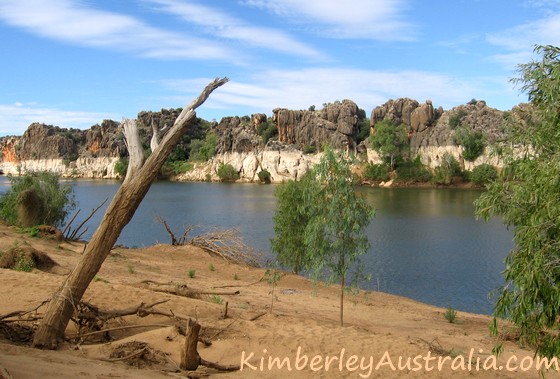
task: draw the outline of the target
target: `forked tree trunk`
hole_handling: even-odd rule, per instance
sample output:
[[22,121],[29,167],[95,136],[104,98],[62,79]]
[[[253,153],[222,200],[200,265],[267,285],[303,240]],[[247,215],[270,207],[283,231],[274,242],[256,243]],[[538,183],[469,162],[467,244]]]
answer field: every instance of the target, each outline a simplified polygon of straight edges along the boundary
[[[65,330],[74,310],[75,305],[80,301],[83,295],[117,240],[122,230],[132,218],[136,210],[152,184],[163,164],[196,116],[195,109],[203,103],[214,90],[227,82],[227,78],[221,79],[217,78],[207,86],[199,96],[181,112],[174,125],[143,165],[128,171],[127,177],[115,195],[100,224],[87,246],[79,263],[66,279],[61,288],[53,295],[46,312],[36,331],[33,342],[33,347],[55,349],[63,338]],[[129,175],[131,171],[135,171],[133,175]]]

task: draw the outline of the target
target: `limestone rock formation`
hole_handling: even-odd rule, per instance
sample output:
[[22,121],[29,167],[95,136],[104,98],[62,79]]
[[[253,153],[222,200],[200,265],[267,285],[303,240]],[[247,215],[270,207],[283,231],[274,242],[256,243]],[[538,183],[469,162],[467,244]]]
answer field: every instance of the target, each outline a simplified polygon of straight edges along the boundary
[[219,139],[216,151],[217,154],[222,154],[234,152],[239,153],[248,152],[256,149],[262,146],[262,138],[257,134],[254,121],[247,117],[225,117],[212,129],[218,134]]
[[52,159],[57,158],[70,159],[78,157],[78,145],[75,141],[83,139],[83,131],[75,129],[63,129],[55,126],[38,123],[32,123],[24,133],[18,144],[17,158],[20,160],[43,159]]
[[122,133],[120,130],[120,124],[111,120],[104,120],[101,125],[97,124],[85,131],[84,136],[85,140],[80,152],[80,157],[115,157],[124,156],[127,152]]
[[305,146],[314,146],[321,149],[323,143],[328,143],[333,147],[338,149],[355,148],[357,135],[360,123],[363,121],[364,115],[355,103],[350,100],[344,100],[344,101],[326,105],[323,109],[318,111],[304,110],[290,110],[282,108],[277,108],[273,110],[273,120],[278,130],[278,140],[283,143],[293,145],[302,150]]
[[434,125],[443,112],[442,108],[434,109],[431,101],[427,100],[424,104],[419,105],[418,101],[407,98],[400,98],[396,100],[390,100],[384,104],[373,109],[371,114],[370,123],[372,129],[376,123],[384,119],[388,119],[397,124],[403,123],[408,126],[411,133],[421,132]]

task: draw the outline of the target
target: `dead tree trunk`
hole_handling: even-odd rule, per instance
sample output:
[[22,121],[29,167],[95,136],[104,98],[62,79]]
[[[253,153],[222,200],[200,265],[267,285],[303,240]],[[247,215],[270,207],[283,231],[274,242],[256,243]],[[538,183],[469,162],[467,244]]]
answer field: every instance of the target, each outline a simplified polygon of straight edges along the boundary
[[128,176],[115,195],[100,224],[87,246],[81,259],[76,267],[69,275],[61,287],[53,296],[43,319],[39,325],[34,338],[33,347],[55,349],[63,338],[65,330],[74,310],[87,288],[111,250],[122,230],[132,218],[136,210],[151,186],[163,164],[195,118],[195,109],[202,104],[214,90],[227,82],[227,78],[221,79],[217,78],[206,87],[201,94],[182,111],[171,129],[165,136],[157,148],[143,164],[136,168],[134,175]]
[[182,350],[180,368],[183,370],[196,370],[200,363],[201,359],[199,354],[197,350],[198,336],[201,328],[201,325],[193,319],[189,319],[186,332],[185,343]]

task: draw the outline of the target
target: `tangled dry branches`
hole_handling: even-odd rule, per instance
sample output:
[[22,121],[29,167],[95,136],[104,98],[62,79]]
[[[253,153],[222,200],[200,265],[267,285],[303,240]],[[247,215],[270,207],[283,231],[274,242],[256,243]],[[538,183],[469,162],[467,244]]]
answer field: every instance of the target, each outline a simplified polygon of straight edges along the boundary
[[230,262],[240,264],[246,264],[255,267],[259,267],[259,255],[254,248],[247,245],[236,228],[220,229],[216,228],[212,228],[189,239],[188,236],[193,230],[205,228],[197,226],[189,225],[185,227],[181,236],[177,237],[168,224],[164,219],[158,216],[155,220],[162,224],[170,236],[172,245],[185,245],[189,244],[200,248],[215,256],[222,258]]

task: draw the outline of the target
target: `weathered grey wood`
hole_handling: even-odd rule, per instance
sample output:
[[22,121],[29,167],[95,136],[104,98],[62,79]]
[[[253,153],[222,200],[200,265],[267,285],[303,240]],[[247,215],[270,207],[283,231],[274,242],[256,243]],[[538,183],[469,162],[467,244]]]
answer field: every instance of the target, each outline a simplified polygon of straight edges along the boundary
[[129,161],[125,181],[134,176],[142,166],[144,162],[144,155],[141,141],[137,125],[135,120],[128,119],[124,118],[122,123],[124,138],[125,136],[125,142],[129,155]]
[[106,212],[98,228],[87,245],[81,258],[74,270],[70,273],[61,287],[53,296],[43,319],[39,325],[34,337],[33,347],[55,349],[63,338],[65,330],[74,310],[74,306],[80,301],[87,288],[111,250],[122,230],[132,218],[136,210],[151,186],[163,164],[188,128],[194,121],[196,117],[195,109],[202,104],[214,90],[227,82],[227,78],[217,78],[204,89],[202,93],[187,106],[183,110],[168,133],[164,137],[160,144],[145,162],[134,174],[127,177],[115,195]]

